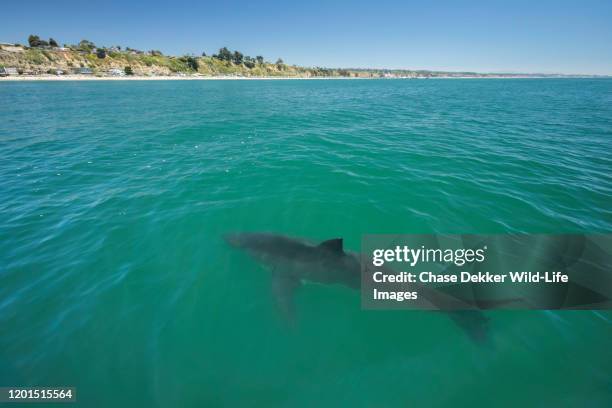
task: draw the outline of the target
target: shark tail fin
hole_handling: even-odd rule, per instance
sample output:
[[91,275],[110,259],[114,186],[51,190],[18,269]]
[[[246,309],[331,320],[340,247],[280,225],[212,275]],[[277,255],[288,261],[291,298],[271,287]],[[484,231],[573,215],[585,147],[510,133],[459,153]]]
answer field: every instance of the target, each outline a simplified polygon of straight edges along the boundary
[[481,346],[491,346],[491,341],[489,333],[489,325],[488,327],[489,318],[481,312],[477,310],[468,310],[464,311],[455,311],[447,312],[449,316],[468,336],[473,342]]

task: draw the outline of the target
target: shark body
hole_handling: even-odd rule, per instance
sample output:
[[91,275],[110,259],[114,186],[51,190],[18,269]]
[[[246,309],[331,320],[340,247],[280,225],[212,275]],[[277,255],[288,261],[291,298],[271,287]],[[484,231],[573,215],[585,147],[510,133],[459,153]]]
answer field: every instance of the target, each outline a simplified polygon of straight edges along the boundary
[[243,250],[260,262],[269,267],[272,273],[272,288],[280,310],[288,319],[293,319],[294,313],[294,304],[293,300],[295,292],[305,281],[324,284],[339,284],[354,289],[360,289],[360,260],[355,254],[344,252],[342,245],[342,239],[333,239],[314,245],[304,240],[268,233],[242,233],[228,235],[224,238],[230,245]]
[[[231,246],[244,250],[255,259],[268,267],[272,273],[272,289],[281,313],[292,322],[295,314],[294,299],[295,293],[304,281],[324,284],[339,284],[358,291],[361,286],[361,267],[359,254],[344,250],[342,238],[335,238],[314,244],[306,240],[270,233],[235,233],[226,235],[225,239]],[[466,311],[446,312],[449,317],[468,334],[471,339],[478,343],[487,343],[487,319],[481,311]],[[435,305],[438,294],[425,290],[429,302]]]

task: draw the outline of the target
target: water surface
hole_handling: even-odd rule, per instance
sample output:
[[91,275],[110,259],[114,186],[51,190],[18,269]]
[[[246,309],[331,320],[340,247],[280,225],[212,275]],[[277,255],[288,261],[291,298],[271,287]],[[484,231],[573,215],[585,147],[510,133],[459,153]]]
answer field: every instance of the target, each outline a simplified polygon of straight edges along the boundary
[[359,295],[342,287],[306,286],[297,297],[298,325],[291,331],[276,310],[271,294],[269,271],[223,243],[222,234],[232,231],[270,231],[317,240],[344,236],[346,248],[358,251],[363,233],[399,233],[610,232],[612,228],[612,80],[531,79],[513,80],[438,80],[195,81],[0,83],[0,148],[0,385],[76,385],[83,406],[360,406],[610,406],[612,399],[612,314],[607,312],[489,312],[492,346],[484,347],[475,344],[442,313],[360,311]]

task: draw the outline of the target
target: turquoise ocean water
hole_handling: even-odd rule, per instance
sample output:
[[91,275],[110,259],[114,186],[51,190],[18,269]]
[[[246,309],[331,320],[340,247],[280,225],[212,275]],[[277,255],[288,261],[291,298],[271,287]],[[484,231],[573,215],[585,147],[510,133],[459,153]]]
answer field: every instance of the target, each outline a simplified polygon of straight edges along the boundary
[[612,312],[489,312],[491,345],[476,345],[442,313],[406,311],[361,311],[359,294],[343,287],[308,285],[297,296],[297,324],[290,329],[274,307],[268,271],[241,252],[229,248],[220,236],[234,231],[270,231],[317,240],[343,236],[347,248],[358,251],[362,233],[398,233],[611,232],[612,223],[612,80],[585,79],[459,80],[196,81],[0,83],[0,385],[76,386],[80,406],[324,407],[474,406],[607,407],[612,406]]

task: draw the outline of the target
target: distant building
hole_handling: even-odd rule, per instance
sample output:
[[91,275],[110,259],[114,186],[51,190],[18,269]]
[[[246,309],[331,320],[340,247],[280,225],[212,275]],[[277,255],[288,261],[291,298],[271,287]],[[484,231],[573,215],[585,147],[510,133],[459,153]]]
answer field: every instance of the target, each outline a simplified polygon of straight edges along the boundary
[[14,76],[19,75],[17,68],[9,67],[0,67],[0,76]]
[[23,46],[22,46],[18,44],[4,43],[0,43],[0,49],[11,52],[23,52],[24,50]]
[[125,71],[117,68],[112,68],[114,69],[109,70],[109,74],[113,76],[125,76]]
[[74,71],[75,74],[82,75],[92,75],[93,73],[94,72],[90,69],[92,68],[84,67],[79,67],[81,68],[76,68]]

